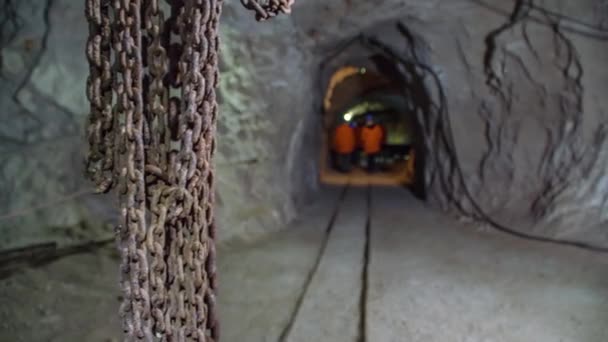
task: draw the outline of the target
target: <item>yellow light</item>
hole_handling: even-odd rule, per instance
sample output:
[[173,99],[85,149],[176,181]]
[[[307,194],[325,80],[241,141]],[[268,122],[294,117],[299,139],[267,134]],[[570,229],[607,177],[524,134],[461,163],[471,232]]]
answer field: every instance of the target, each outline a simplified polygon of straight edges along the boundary
[[360,67],[360,72],[361,74],[365,74],[366,72],[366,68],[362,67],[361,69]]
[[353,115],[352,113],[346,113],[344,116],[344,120],[348,122],[352,119]]
[[327,112],[331,106],[331,100],[333,96],[333,92],[335,87],[349,77],[358,73],[361,73],[361,68],[353,66],[345,66],[336,71],[331,77],[326,94],[324,100],[324,107]]

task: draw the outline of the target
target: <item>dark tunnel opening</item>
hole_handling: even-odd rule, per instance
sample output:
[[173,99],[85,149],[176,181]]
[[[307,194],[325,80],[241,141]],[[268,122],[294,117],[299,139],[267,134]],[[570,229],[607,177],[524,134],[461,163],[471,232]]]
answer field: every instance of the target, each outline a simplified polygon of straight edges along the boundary
[[[322,171],[322,179],[327,183],[338,183],[343,180],[355,184],[365,183],[391,185],[407,185],[413,182],[413,165],[414,161],[412,149],[414,112],[409,108],[407,100],[399,89],[399,85],[375,70],[347,66],[339,69],[334,73],[325,95],[324,108],[325,133],[327,145],[323,148],[330,153],[324,161],[331,167],[325,167]],[[348,169],[340,170],[341,166],[336,164],[337,130],[348,125],[356,140],[353,151],[349,152]],[[368,129],[366,124],[368,120],[377,126],[382,138],[382,148],[374,160],[370,160],[362,140]],[[375,166],[369,162],[376,163],[377,172],[367,173],[363,170]]]
[[[401,186],[409,188],[418,199],[426,200],[426,164],[429,149],[425,141],[425,122],[430,120],[426,117],[436,115],[432,111],[442,107],[434,104],[426,81],[428,71],[417,58],[413,38],[402,33],[403,43],[412,46],[409,54],[401,57],[386,44],[374,37],[362,33],[343,44],[321,62],[320,67],[321,91],[323,102],[321,110],[323,117],[323,140],[319,170],[321,182],[326,184],[375,185]],[[360,132],[368,117],[383,128],[383,147],[377,172],[366,173],[365,168],[369,162],[365,157],[365,153],[359,145],[352,160],[356,163],[354,171],[340,173],[332,163],[332,139],[335,128],[342,122],[354,123],[356,138],[360,140]]]
[[[361,48],[354,54],[345,53],[348,61],[353,56],[360,56],[353,59],[376,70],[399,90],[401,96],[409,101],[410,108],[415,114],[412,121],[412,147],[416,152],[416,161],[414,167],[414,181],[406,185],[418,199],[427,200],[431,187],[442,194],[443,198],[439,199],[440,204],[445,210],[450,205],[458,214],[479,222],[483,222],[493,229],[516,237],[539,242],[576,247],[597,252],[606,252],[606,248],[593,244],[573,240],[552,238],[522,232],[498,221],[487,212],[467,184],[459,158],[451,125],[451,116],[446,93],[438,72],[427,59],[426,43],[401,21],[391,21],[370,30],[371,34],[362,33],[348,41],[338,48],[321,63],[321,74],[327,71],[328,66],[351,46],[357,45]],[[391,36],[388,31],[396,32],[401,45],[395,43],[395,36]]]

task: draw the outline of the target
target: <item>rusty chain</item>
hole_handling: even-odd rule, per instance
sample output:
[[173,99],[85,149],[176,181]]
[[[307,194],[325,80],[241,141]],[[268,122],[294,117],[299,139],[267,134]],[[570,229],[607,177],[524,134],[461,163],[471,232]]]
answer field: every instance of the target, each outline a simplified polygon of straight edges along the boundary
[[146,192],[144,164],[144,120],[142,43],[141,0],[114,0],[115,37],[116,64],[114,89],[117,97],[115,112],[119,116],[120,130],[118,139],[120,148],[118,169],[120,202],[122,215],[122,225],[119,232],[120,245],[123,257],[123,288],[128,299],[122,307],[122,314],[125,320],[125,331],[131,339],[152,340],[149,286],[148,248],[145,242],[147,230],[146,223]]
[[88,141],[90,146],[87,157],[87,171],[95,183],[99,192],[105,192],[111,187],[113,167],[113,153],[114,138],[113,134],[112,101],[111,48],[111,34],[109,12],[110,0],[87,1],[85,13],[88,20],[90,33],[86,48],[86,52],[90,67],[90,74],[87,80],[87,97],[90,103],[90,117],[87,132]]
[[241,0],[242,5],[246,8],[250,10],[255,12],[256,16],[256,20],[263,21],[274,17],[281,13],[287,14],[291,13],[291,8],[295,1],[296,0]]
[[[215,131],[218,109],[216,90],[218,83],[219,20],[223,0],[165,0],[170,12],[166,17],[161,0],[86,0],[86,16],[89,23],[89,38],[86,49],[91,72],[87,84],[87,94],[91,107],[87,136],[90,147],[87,157],[87,171],[101,193],[115,188],[119,195],[122,220],[117,229],[117,239],[122,258],[121,275],[124,299],[120,310],[127,341],[219,341],[219,323],[216,305],[217,278],[215,240],[217,236],[214,210],[215,196],[213,158],[215,150]],[[272,0],[264,4],[252,1],[242,2],[255,11],[259,20],[269,19],[279,13],[288,13],[293,1]]]
[[167,41],[164,14],[160,7],[159,0],[151,0],[144,4],[144,26],[146,30],[148,47],[145,62],[148,72],[145,79],[147,90],[145,141],[148,147],[146,151],[146,186],[150,195],[149,204],[151,223],[146,235],[146,244],[150,254],[150,296],[151,314],[154,324],[152,328],[155,336],[162,336],[167,333],[167,320],[165,316],[168,296],[165,287],[167,272],[167,265],[165,261],[166,233],[164,224],[167,213],[164,205],[162,195],[167,185],[163,180],[163,176],[166,172],[166,148],[170,143],[170,138],[167,134],[166,113],[167,114],[169,89],[166,85],[165,78],[168,72],[167,53],[163,43]]

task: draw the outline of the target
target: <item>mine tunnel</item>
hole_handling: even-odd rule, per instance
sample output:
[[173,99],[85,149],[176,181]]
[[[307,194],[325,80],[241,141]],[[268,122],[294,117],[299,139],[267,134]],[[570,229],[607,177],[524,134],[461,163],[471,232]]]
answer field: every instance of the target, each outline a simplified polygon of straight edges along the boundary
[[[384,76],[376,71],[363,66],[346,66],[337,70],[332,76],[324,98],[324,123],[327,123],[326,130],[323,135],[324,139],[322,158],[320,162],[320,181],[325,184],[342,185],[346,184],[407,186],[414,182],[414,157],[413,141],[415,113],[414,109],[409,106],[406,98],[400,93],[398,83],[393,83]],[[333,170],[331,154],[332,150],[331,142],[336,129],[341,124],[349,124],[355,133],[355,139],[360,139],[360,131],[366,124],[367,119],[380,126],[383,134],[383,152],[378,155],[378,164],[379,177],[363,176],[361,172],[362,166],[361,161],[365,151],[358,147],[351,153],[355,169],[338,174]]]
[[608,175],[608,102],[604,93],[608,83],[608,7],[601,1],[521,0],[353,0],[335,1],[53,0],[0,2],[0,341],[71,341],[380,342],[407,341],[608,342]]

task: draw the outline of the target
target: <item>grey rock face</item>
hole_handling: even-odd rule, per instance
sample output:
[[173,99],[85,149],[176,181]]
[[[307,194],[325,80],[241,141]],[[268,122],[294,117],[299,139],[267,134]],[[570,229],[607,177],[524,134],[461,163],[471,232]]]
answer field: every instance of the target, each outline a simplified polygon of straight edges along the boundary
[[316,144],[311,142],[317,140],[317,130],[313,129],[319,116],[315,114],[311,99],[314,90],[310,73],[312,66],[311,54],[296,43],[297,32],[290,18],[279,18],[275,21],[261,24],[256,22],[250,13],[244,10],[238,2],[228,2],[223,9],[221,31],[221,80],[220,84],[221,110],[218,126],[218,148],[217,165],[219,198],[221,202],[220,224],[223,238],[241,238],[248,239],[280,227],[295,216],[296,204],[308,199],[316,186]]
[[[319,66],[337,47],[361,33],[375,38],[402,58],[409,91],[423,132],[419,143],[424,147],[424,186],[430,203],[466,216],[480,218],[486,215],[500,223],[536,235],[608,245],[608,204],[606,88],[608,84],[606,20],[603,1],[538,0],[531,2],[495,0],[364,0],[332,1],[310,0],[297,2],[292,16],[258,24],[236,1],[227,1],[223,12],[220,99],[217,167],[222,239],[251,238],[283,225],[293,217],[299,204],[310,198],[317,186],[316,170],[320,146],[321,119],[318,110],[329,71],[343,62],[362,62],[370,50],[366,47],[353,48],[322,71]],[[71,226],[83,221],[98,222],[112,217],[112,203],[104,198],[85,196],[90,186],[82,177],[83,126],[88,112],[84,91],[87,69],[84,51],[86,32],[82,1],[58,0],[0,1],[3,15],[17,20],[1,20],[0,135],[0,247],[21,245],[27,242],[65,237],[62,230],[51,232],[50,226]],[[24,215],[21,209],[48,203],[52,205]],[[395,28],[400,21],[408,34]],[[57,198],[67,198],[57,205]]]
[[[15,246],[52,240],[62,242],[77,239],[93,238],[105,233],[101,224],[90,225],[87,219],[100,205],[90,206],[89,189],[82,175],[82,126],[87,113],[84,86],[86,75],[86,62],[82,59],[84,42],[83,30],[85,23],[82,16],[83,6],[78,2],[64,0],[44,1],[2,1],[2,11],[7,19],[2,21],[0,100],[2,107],[0,114],[0,232],[0,247]],[[104,219],[104,211],[99,211],[100,221]]]
[[[395,51],[414,67],[407,73],[420,76],[425,89],[424,93],[412,93],[422,127],[426,157],[424,169],[426,191],[431,202],[445,209],[478,218],[488,218],[517,230],[542,236],[582,241],[603,245],[608,244],[608,228],[605,212],[607,187],[605,147],[606,141],[606,105],[601,94],[608,81],[605,68],[601,66],[607,52],[605,42],[608,36],[602,27],[605,20],[598,8],[602,6],[602,1],[584,1],[575,3],[564,1],[396,1],[307,2],[294,10],[294,18],[301,32],[310,32],[315,45],[327,49],[362,32],[377,39]],[[397,21],[406,27],[410,36],[394,34]],[[346,59],[355,60],[359,57],[355,49]]]
[[[2,80],[0,84],[0,102],[4,110],[0,113],[0,172],[0,249],[45,241],[71,242],[75,239],[71,231],[83,225],[87,227],[77,238],[86,239],[109,233],[104,227],[96,228],[99,222],[113,221],[114,205],[108,198],[89,195],[92,187],[83,177],[82,161],[86,147],[83,135],[88,106],[85,95],[85,86],[88,69],[84,52],[88,32],[84,15],[84,1],[49,0],[45,1],[0,1],[10,20],[2,22]],[[279,228],[294,217],[296,204],[308,200],[316,185],[316,158],[302,158],[317,153],[316,130],[310,130],[316,120],[310,98],[301,94],[312,94],[312,80],[307,74],[311,67],[309,54],[293,43],[294,25],[289,19],[278,20],[271,25],[260,25],[237,3],[227,3],[224,9],[222,31],[222,80],[220,89],[221,107],[218,131],[217,179],[220,205],[219,218],[222,239],[253,238],[270,230]]]

